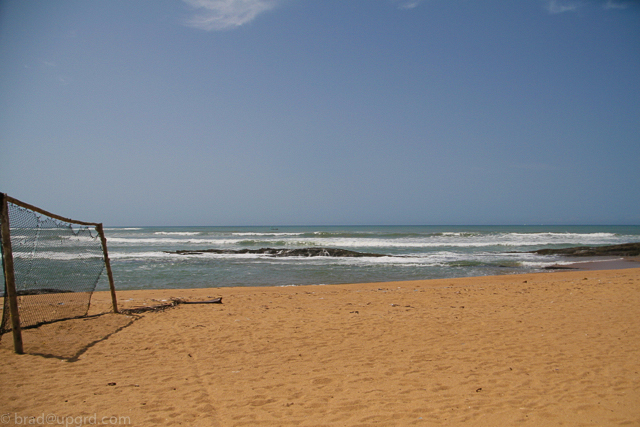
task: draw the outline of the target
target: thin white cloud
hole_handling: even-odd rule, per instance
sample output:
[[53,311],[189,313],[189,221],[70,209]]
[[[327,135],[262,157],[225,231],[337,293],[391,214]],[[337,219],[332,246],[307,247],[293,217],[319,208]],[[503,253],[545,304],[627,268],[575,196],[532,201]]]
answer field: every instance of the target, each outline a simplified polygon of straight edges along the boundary
[[[207,31],[220,30],[227,30],[239,27],[252,21],[262,14],[280,5],[284,0],[182,0],[193,8],[193,15],[185,23],[189,26]],[[547,11],[552,14],[557,14],[575,11],[586,4],[589,0],[544,0]],[[639,0],[598,0],[597,3],[603,4],[603,9],[623,9],[634,3],[639,3]],[[418,7],[424,0],[391,0],[399,9],[408,10]]]
[[582,2],[578,1],[572,1],[552,0],[548,0],[546,8],[550,13],[555,14],[577,10],[581,5],[582,7]]
[[412,9],[418,6],[424,0],[395,0],[399,5],[398,7],[401,9]]
[[208,31],[217,30],[226,30],[236,28],[252,21],[259,15],[277,6],[280,0],[182,0],[196,10],[194,15],[185,23],[192,27]]
[[636,0],[599,0],[595,1],[581,0],[545,0],[546,8],[550,13],[555,14],[566,12],[572,12],[589,3],[596,4],[601,4],[605,10],[614,9],[625,9],[634,4],[639,5],[640,1]]
[[630,6],[630,2],[621,2],[613,0],[607,0],[606,4],[604,6],[605,9],[625,9]]

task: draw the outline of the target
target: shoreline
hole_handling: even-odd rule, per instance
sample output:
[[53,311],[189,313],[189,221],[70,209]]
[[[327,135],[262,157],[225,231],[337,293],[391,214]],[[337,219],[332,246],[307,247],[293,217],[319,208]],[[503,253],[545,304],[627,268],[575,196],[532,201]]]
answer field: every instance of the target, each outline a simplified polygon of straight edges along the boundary
[[[222,297],[224,302],[225,296],[232,295],[236,293],[271,292],[277,292],[285,289],[307,291],[314,288],[327,289],[383,287],[394,287],[411,286],[415,284],[438,287],[445,283],[457,284],[458,282],[477,281],[491,278],[517,281],[520,277],[551,274],[589,272],[603,272],[631,269],[640,269],[640,257],[610,257],[614,259],[599,259],[560,265],[541,272],[529,272],[514,274],[428,279],[354,283],[291,285],[212,287],[182,288],[157,288],[130,290],[116,290],[119,309],[126,309],[148,307],[168,304],[173,299],[204,301]],[[93,292],[88,315],[94,315],[109,312],[112,306],[110,292],[102,290]]]
[[95,292],[91,310],[101,316],[55,323],[24,331],[25,355],[14,355],[10,335],[0,341],[1,369],[5,390],[19,390],[19,394],[3,393],[0,398],[3,413],[23,417],[51,414],[62,416],[128,417],[129,425],[255,426],[482,425],[640,425],[637,405],[640,400],[640,322],[640,268],[607,270],[561,271],[466,278],[352,284],[117,291],[119,308],[156,305],[175,297],[197,302],[222,297],[222,304],[179,305],[167,310],[128,315],[109,314],[110,292]]
[[[185,301],[206,301],[217,298],[222,298],[222,305],[230,297],[234,295],[259,294],[267,295],[273,293],[295,294],[301,292],[332,292],[343,290],[359,292],[363,289],[394,288],[406,288],[414,286],[438,288],[468,287],[478,283],[485,283],[489,281],[500,283],[527,283],[531,277],[559,276],[562,281],[565,274],[595,273],[604,277],[615,273],[620,270],[636,270],[640,278],[640,257],[633,258],[594,260],[563,265],[559,268],[542,272],[532,272],[513,274],[430,279],[354,283],[263,286],[207,287],[199,288],[169,288],[126,290],[116,290],[119,309],[127,309],[154,306],[170,303],[172,299],[179,299]],[[109,291],[94,291],[88,315],[93,315],[109,312],[111,308],[111,296]]]
[[582,271],[605,270],[613,270],[633,268],[640,268],[640,257],[604,257],[606,258],[590,259],[583,261],[577,261],[567,264],[557,264],[544,268],[547,270],[577,270]]

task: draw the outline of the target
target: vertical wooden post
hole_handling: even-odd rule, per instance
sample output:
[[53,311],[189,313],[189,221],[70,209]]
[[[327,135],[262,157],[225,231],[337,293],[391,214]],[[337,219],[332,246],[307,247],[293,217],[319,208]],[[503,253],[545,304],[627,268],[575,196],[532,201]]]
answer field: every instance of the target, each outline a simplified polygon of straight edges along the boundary
[[5,298],[9,298],[9,303],[12,325],[12,329],[15,353],[20,354],[24,354],[19,314],[15,282],[13,258],[10,237],[10,229],[8,209],[8,201],[5,193],[0,193],[1,212],[0,221],[1,231],[0,236],[2,243],[2,249],[5,283],[6,293]]
[[108,254],[106,237],[105,236],[102,223],[101,223],[96,226],[96,228],[100,236],[101,241],[103,250],[105,264],[107,272],[109,283],[112,302],[113,309],[114,313],[118,313],[117,301],[114,282],[113,276],[111,268],[110,261]]

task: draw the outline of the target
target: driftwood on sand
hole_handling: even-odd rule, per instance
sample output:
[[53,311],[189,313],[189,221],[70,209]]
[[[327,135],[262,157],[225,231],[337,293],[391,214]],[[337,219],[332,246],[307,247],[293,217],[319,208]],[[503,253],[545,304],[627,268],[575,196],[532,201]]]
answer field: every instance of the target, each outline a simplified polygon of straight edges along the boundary
[[180,304],[222,304],[222,297],[210,300],[202,301],[187,301],[177,298],[173,298],[168,302],[160,304],[149,306],[141,306],[124,309],[120,310],[121,313],[126,314],[136,314],[145,312],[156,311],[163,311],[169,308],[175,307]]

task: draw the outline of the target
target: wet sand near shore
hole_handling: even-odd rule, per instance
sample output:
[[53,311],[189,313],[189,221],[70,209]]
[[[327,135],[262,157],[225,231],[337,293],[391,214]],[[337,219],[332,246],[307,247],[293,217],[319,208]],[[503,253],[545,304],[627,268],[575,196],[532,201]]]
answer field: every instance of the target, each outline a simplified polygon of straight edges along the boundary
[[[153,290],[117,292],[121,309],[162,304],[175,297],[197,302],[222,296],[222,304],[180,305],[165,310],[132,315],[112,314],[60,322],[24,331],[25,355],[13,354],[10,334],[0,341],[2,390],[0,394],[0,413],[12,417],[6,425],[17,425],[15,417],[36,417],[40,415],[122,417],[120,425],[249,426],[411,426],[471,425],[592,426],[640,425],[640,268],[574,271],[422,281],[316,286]],[[110,304],[108,292],[94,293],[91,313],[108,312]]]

